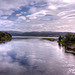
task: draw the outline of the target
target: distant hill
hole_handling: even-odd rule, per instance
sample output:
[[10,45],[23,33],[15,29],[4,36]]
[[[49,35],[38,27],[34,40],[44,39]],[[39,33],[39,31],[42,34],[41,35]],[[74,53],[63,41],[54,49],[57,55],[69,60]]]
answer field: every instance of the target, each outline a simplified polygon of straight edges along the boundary
[[50,32],[52,31],[44,32],[45,31],[39,32],[26,32],[14,31],[1,31],[3,32],[7,32],[13,36],[63,36],[68,32]]

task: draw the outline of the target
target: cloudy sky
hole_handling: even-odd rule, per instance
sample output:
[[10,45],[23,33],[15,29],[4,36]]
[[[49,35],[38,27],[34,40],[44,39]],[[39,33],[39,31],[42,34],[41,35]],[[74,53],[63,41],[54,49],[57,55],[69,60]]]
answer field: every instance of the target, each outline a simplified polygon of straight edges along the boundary
[[64,31],[68,31],[75,32],[75,0],[0,0],[0,30],[8,30],[6,31],[10,30],[19,31],[25,32],[36,31],[59,31],[63,32]]

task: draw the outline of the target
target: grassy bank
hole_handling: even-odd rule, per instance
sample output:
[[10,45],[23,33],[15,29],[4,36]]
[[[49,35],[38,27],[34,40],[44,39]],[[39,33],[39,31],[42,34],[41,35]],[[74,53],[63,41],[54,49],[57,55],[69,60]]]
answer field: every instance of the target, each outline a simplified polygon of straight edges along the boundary
[[51,38],[43,38],[43,39],[51,41],[55,41],[55,39]]

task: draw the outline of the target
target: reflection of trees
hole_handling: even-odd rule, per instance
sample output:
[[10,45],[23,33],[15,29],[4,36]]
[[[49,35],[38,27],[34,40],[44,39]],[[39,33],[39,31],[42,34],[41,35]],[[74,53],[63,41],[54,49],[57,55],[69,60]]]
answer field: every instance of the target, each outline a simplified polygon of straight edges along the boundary
[[63,47],[62,46],[62,44],[60,43],[58,43],[59,48]]
[[11,40],[7,41],[0,41],[0,44],[4,44],[11,41]]
[[70,49],[66,46],[64,46],[60,43],[58,43],[59,48],[61,48],[62,47],[65,51],[65,53],[70,53],[75,54],[75,50]]
[[75,55],[75,51],[68,48],[67,46],[60,46],[64,48],[63,49],[65,50],[65,53],[70,53]]
[[67,47],[65,47],[65,53],[70,53],[75,54],[75,51],[70,49]]

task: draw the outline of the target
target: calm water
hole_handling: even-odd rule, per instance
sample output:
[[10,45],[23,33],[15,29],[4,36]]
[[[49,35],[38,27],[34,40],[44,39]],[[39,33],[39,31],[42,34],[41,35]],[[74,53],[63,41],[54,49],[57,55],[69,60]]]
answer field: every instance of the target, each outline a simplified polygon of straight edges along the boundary
[[14,39],[11,41],[6,43],[0,44],[0,75],[75,75],[75,55],[74,55],[70,53],[65,53],[65,52],[64,48],[60,48],[57,42],[56,41],[52,42],[48,41],[49,40],[35,39]]

